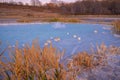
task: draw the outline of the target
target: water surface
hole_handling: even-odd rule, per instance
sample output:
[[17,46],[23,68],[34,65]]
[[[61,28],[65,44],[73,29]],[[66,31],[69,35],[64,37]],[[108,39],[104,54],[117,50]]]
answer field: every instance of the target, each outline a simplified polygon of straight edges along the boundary
[[[82,51],[90,51],[91,47],[94,48],[97,46],[95,45],[99,45],[103,43],[108,46],[110,46],[111,45],[120,47],[120,37],[117,37],[112,34],[111,28],[112,26],[97,24],[82,24],[64,23],[44,23],[42,24],[38,23],[36,24],[14,24],[4,25],[0,25],[0,40],[2,43],[0,47],[3,49],[9,45],[11,45],[13,48],[17,40],[19,42],[19,46],[22,47],[23,47],[25,43],[32,44],[32,40],[36,39],[36,37],[39,41],[41,47],[43,47],[47,40],[51,41],[53,45],[57,47],[60,50],[66,49],[66,54],[64,55],[70,55],[77,52]],[[60,41],[57,42],[53,39],[57,37],[58,38],[60,38]]]

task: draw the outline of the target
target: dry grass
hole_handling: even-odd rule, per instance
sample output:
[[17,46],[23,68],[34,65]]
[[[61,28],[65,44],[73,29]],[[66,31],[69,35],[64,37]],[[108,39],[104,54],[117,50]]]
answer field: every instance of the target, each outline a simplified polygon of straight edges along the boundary
[[0,18],[3,19],[17,19],[16,22],[23,23],[38,22],[40,21],[41,23],[41,21],[46,22],[75,22],[73,23],[78,22],[80,22],[79,18],[73,17],[75,18],[69,17],[68,17],[65,15],[61,15],[57,13],[45,12],[47,11],[39,12],[33,11],[28,9],[27,11],[26,9],[24,10],[25,9],[21,10],[11,9],[12,10],[5,9],[1,10],[3,9],[0,10],[1,14],[0,12]]
[[[38,43],[34,42],[32,46],[31,47],[27,45],[24,48],[20,49],[16,47],[15,46],[15,50],[10,57],[11,57],[11,59],[5,62],[3,62],[1,58],[0,63],[0,78],[4,80],[9,80],[7,79],[12,80],[66,80],[67,75],[67,71],[63,68],[63,64],[59,62],[61,61],[60,60],[64,52],[60,52],[55,48],[51,45],[48,47],[49,46],[45,46],[42,50],[38,45]],[[70,75],[69,78],[71,77]]]
[[18,20],[17,21],[17,22],[24,23],[29,23],[33,21],[34,20],[32,20],[28,18],[22,18]]
[[90,69],[94,68],[98,66],[104,66],[108,64],[108,58],[107,60],[108,56],[115,55],[120,55],[120,48],[113,46],[107,47],[106,45],[102,44],[99,46],[97,46],[97,50],[96,51],[94,50],[93,49],[92,54],[85,52],[80,52],[75,55],[73,55],[72,60],[68,62],[68,65],[67,65],[69,69],[73,69],[75,71],[77,68],[77,73],[84,71],[80,69]]
[[60,17],[62,18],[53,18],[48,21],[51,22],[69,22],[76,23],[74,22],[79,22],[81,21],[77,18],[64,18]]
[[76,66],[90,67],[92,67],[92,59],[93,57],[87,53],[86,52],[82,52],[80,53],[79,53],[73,57],[73,65]]
[[114,25],[113,30],[115,33],[120,34],[120,21],[116,21],[112,24]]
[[37,41],[34,41],[31,47],[28,45],[27,45],[21,49],[16,46],[15,48],[16,49],[10,52],[12,52],[10,58],[10,60],[6,60],[4,57],[0,56],[0,79],[5,80],[68,80],[76,80],[78,75],[84,70],[95,68],[97,66],[102,65],[106,65],[107,63],[107,55],[112,53],[113,54],[120,54],[120,48],[115,47],[111,47],[107,48],[103,43],[101,46],[97,46],[97,51],[93,52],[93,54],[90,54],[86,52],[83,52],[73,55],[71,59],[65,64],[64,63],[65,59],[63,62],[60,62],[60,61],[63,56],[64,52],[61,52],[59,51],[51,45],[49,46],[45,46],[44,48],[40,48]]

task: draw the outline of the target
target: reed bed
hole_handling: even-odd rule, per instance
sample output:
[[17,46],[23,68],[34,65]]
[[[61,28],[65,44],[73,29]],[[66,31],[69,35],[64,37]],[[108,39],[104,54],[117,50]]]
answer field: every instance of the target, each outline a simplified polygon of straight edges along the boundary
[[[82,70],[92,69],[98,66],[105,65],[107,64],[107,55],[112,53],[113,54],[120,54],[120,48],[112,47],[114,46],[107,48],[103,43],[101,46],[97,46],[97,51],[95,51],[91,54],[90,54],[86,52],[80,52],[72,56],[70,60],[66,59],[62,62],[61,61],[62,58],[64,54],[64,50],[63,52],[58,51],[55,47],[52,46],[52,44],[48,46],[43,47],[45,48],[40,48],[36,40],[35,42],[33,42],[32,46],[26,45],[26,46],[22,48],[18,48],[17,45],[11,52],[10,58],[9,60],[5,59],[5,57],[0,56],[0,79],[5,80],[76,80],[78,75],[82,72],[84,71]],[[63,63],[66,61],[67,61],[67,63]]]
[[48,21],[50,22],[70,22],[75,23],[76,22],[80,22],[82,21],[77,18],[53,18]]
[[[38,43],[33,43],[31,47],[28,45],[27,45],[23,48],[21,49],[16,46],[14,51],[12,51],[10,58],[10,60],[8,60],[4,62],[3,63],[2,57],[0,57],[1,61],[0,59],[0,79],[5,80],[66,80],[67,76],[67,72],[63,67],[62,63],[60,63],[60,60],[64,52],[61,52],[59,51],[51,45],[49,46],[45,46],[43,49],[38,46]],[[71,77],[70,75],[69,78]]]
[[114,25],[113,29],[114,33],[119,34],[120,34],[120,21],[116,21],[112,24]]

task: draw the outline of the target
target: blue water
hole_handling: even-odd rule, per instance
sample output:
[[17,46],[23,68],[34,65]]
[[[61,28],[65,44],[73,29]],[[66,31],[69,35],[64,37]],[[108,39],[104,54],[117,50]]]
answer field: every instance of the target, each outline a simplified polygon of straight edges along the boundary
[[[53,45],[59,49],[60,51],[65,50],[65,52],[67,56],[80,51],[90,51],[91,47],[95,48],[96,45],[99,45],[103,43],[108,46],[110,46],[111,45],[120,47],[120,37],[115,37],[112,33],[110,29],[111,29],[111,26],[102,25],[98,24],[81,24],[63,23],[45,23],[41,24],[37,23],[39,24],[17,24],[11,25],[13,24],[7,25],[0,25],[0,42],[2,42],[1,46],[0,44],[1,51],[9,45],[11,45],[13,48],[16,43],[17,40],[19,43],[19,47],[23,47],[24,44],[27,43],[31,45],[33,40],[37,38],[39,41],[41,47],[43,47],[45,42],[48,40],[51,40]],[[56,37],[60,37],[58,38],[62,39],[58,42],[54,41],[55,36]],[[75,35],[78,37],[76,38],[74,38],[73,35]],[[78,39],[79,36],[81,40],[78,40]],[[51,39],[52,38],[54,39]]]

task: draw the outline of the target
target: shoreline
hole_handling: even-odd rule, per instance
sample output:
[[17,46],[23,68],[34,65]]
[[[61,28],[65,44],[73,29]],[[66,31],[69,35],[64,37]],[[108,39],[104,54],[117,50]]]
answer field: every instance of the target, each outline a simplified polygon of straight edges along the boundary
[[[112,22],[117,21],[117,20],[120,20],[120,18],[116,18],[115,16],[114,18],[103,18],[103,17],[94,17],[94,18],[89,18],[89,17],[87,18],[84,17],[84,18],[81,18],[80,21],[72,22],[72,21],[48,21],[46,20],[46,21],[39,21],[39,20],[38,21],[30,21],[30,22],[19,22],[17,21],[18,19],[17,18],[16,19],[14,18],[14,21],[13,18],[3,18],[3,19],[0,19],[0,25],[16,25],[17,24],[18,25],[18,24],[44,24],[45,23],[46,24],[46,23],[57,23],[58,22],[58,23],[72,23],[73,24],[75,23],[75,24],[81,24],[81,23],[85,23],[85,24],[105,24],[105,25],[112,25]],[[68,19],[66,18],[66,20]],[[13,20],[13,21],[12,21]]]
[[111,25],[113,24],[109,23],[104,22],[106,23],[102,23],[90,22],[78,22],[74,23],[70,22],[37,22],[25,23],[21,23],[18,22],[14,23],[0,23],[0,26],[15,25],[27,25],[32,24],[30,25],[37,24],[45,24],[58,23],[71,24],[95,24],[98,25],[96,24],[105,25]]

